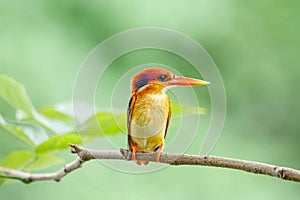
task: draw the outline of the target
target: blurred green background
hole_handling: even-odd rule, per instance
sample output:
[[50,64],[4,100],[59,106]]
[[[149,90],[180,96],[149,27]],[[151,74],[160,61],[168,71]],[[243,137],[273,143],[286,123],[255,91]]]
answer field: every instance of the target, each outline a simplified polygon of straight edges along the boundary
[[[261,0],[243,1],[236,0],[166,1],[57,1],[0,1],[0,72],[8,75],[23,83],[37,108],[71,100],[74,80],[81,63],[91,50],[102,41],[110,36],[128,29],[153,26],[174,29],[190,36],[204,46],[219,68],[225,84],[227,96],[227,116],[223,132],[211,155],[216,155],[270,163],[300,169],[300,103],[299,83],[300,77],[299,57],[300,47],[300,2],[295,0]],[[17,182],[8,182],[0,187],[0,199],[100,199],[107,198],[132,199],[136,198],[151,199],[182,199],[186,198],[217,199],[300,199],[300,184],[281,180],[271,177],[255,175],[237,171],[207,167],[171,167],[154,173],[135,175],[118,172],[101,165],[97,162],[89,162],[81,169],[64,178],[60,183],[48,182],[38,182],[28,185]],[[0,159],[11,150],[24,147],[22,143],[17,141],[10,135],[0,130]],[[14,110],[0,99],[0,112],[8,118],[14,116]],[[151,60],[158,63],[162,60],[171,65],[177,62],[159,56],[159,52],[149,52],[156,55],[157,60]],[[195,153],[199,150],[200,141],[196,140],[188,152]],[[137,54],[126,59],[126,65],[133,63],[138,59],[143,60]],[[61,153],[69,161],[75,158],[66,151]],[[202,124],[208,124],[209,117],[204,115]],[[61,167],[56,166],[44,171],[52,171]],[[208,106],[209,102],[202,100],[201,105]]]

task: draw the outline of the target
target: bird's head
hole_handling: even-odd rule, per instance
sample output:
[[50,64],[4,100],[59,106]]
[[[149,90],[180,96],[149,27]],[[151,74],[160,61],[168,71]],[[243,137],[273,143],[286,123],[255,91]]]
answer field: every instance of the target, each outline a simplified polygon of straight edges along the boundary
[[140,89],[144,88],[147,86],[152,86],[158,90],[163,91],[171,87],[178,86],[193,86],[200,85],[198,86],[210,84],[209,83],[209,82],[192,78],[189,78],[181,76],[177,76],[170,72],[166,70],[158,68],[150,68],[142,71],[138,73],[132,78],[131,83],[132,92],[136,92]]

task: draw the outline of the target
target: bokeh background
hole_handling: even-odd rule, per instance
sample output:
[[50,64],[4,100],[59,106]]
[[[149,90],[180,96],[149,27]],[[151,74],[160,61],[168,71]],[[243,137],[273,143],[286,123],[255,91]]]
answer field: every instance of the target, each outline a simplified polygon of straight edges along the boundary
[[[217,65],[223,77],[227,95],[227,117],[223,132],[216,146],[210,154],[276,164],[300,169],[300,103],[299,83],[300,79],[299,55],[300,49],[300,2],[295,0],[255,0],[249,1],[229,0],[173,1],[71,1],[37,1],[1,1],[0,8],[0,72],[9,75],[24,84],[35,106],[39,108],[62,102],[71,101],[73,86],[77,72],[84,59],[93,48],[105,39],[119,32],[134,28],[151,27],[162,27],[176,30],[188,35],[200,43],[209,53]],[[182,199],[186,198],[217,199],[300,199],[300,183],[289,182],[270,177],[250,174],[238,171],[205,167],[171,167],[157,172],[140,175],[121,173],[101,165],[97,162],[87,162],[83,168],[62,179],[60,183],[48,182],[38,182],[28,185],[17,182],[8,182],[0,187],[0,199],[103,199],[132,199],[136,198],[151,199]],[[117,61],[118,65],[133,66],[147,62],[161,62],[178,68],[184,62],[158,51],[147,51],[130,55],[123,61]],[[0,159],[13,149],[24,148],[23,144],[0,129]],[[0,100],[0,113],[9,118],[15,114],[8,104]],[[198,153],[201,137],[194,142],[188,153]],[[69,161],[75,157],[66,152],[59,152]],[[209,123],[209,115],[202,117],[204,126]],[[203,99],[201,106],[209,106],[209,100]],[[55,166],[43,171],[52,171],[61,167]],[[187,75],[193,75],[193,71],[186,70]],[[129,101],[126,96],[123,101]]]

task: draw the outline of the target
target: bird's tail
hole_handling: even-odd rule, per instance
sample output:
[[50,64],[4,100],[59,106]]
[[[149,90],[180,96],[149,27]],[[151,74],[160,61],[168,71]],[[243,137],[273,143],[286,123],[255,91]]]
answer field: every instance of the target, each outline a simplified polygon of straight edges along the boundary
[[142,160],[137,160],[135,161],[137,165],[147,165],[149,162],[150,161]]

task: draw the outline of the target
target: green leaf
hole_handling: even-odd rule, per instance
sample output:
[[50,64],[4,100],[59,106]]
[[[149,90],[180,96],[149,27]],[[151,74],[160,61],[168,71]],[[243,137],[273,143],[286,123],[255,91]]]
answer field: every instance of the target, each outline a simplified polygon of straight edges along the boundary
[[[17,169],[23,171],[31,171],[44,168],[47,167],[60,163],[62,163],[64,160],[50,153],[37,155],[33,152],[28,150],[16,150],[18,151],[14,151],[7,155],[4,159],[0,161],[0,166],[7,168],[13,169]],[[0,178],[0,186],[5,180],[5,178]],[[3,177],[7,176],[3,173],[0,173],[0,177],[2,175]],[[9,177],[12,178],[14,177]]]
[[69,133],[67,134],[61,135],[57,135],[52,137],[48,140],[39,145],[35,148],[35,152],[39,154],[44,153],[46,153],[60,150],[68,148],[70,143],[75,144],[80,144],[82,143],[81,139],[77,133]]
[[29,117],[33,116],[32,115],[32,111],[35,109],[34,108],[31,101],[28,96],[24,86],[15,80],[5,75],[0,75],[0,97],[10,104],[15,108],[23,111]]
[[74,132],[75,128],[74,124],[73,111],[72,112],[73,107],[71,103],[61,103],[54,106],[48,107],[41,109],[39,113],[38,112],[34,112],[34,118],[36,121],[47,129],[56,134],[63,134],[71,132]]
[[22,123],[16,123],[16,125],[18,125],[31,140],[32,141],[34,142],[35,146],[40,144],[45,141],[49,138],[45,130],[37,124],[33,122],[26,122]]
[[37,112],[33,112],[34,118],[35,121],[48,130],[56,134],[62,134],[75,131],[74,130],[74,126],[73,121],[68,121],[70,122],[58,120],[56,119],[50,118]]
[[176,115],[187,114],[198,114],[205,115],[206,113],[207,112],[205,108],[201,107],[187,106],[183,106],[176,102],[171,101],[170,107],[171,107],[172,116]]
[[17,150],[10,153],[0,161],[0,166],[8,168],[17,169],[19,169],[23,167],[29,162],[33,160],[35,155],[34,152],[27,150]]
[[40,113],[45,116],[49,118],[56,119],[60,120],[65,121],[73,120],[74,119],[72,115],[72,105],[70,104],[66,104],[66,103],[64,104],[60,104],[50,107],[46,107],[40,110]]
[[87,121],[82,124],[79,129],[80,135],[84,135],[97,136],[105,134],[106,135],[110,135],[119,133],[126,132],[126,114],[124,113],[119,113],[115,114],[108,112],[99,112],[95,115],[91,117],[87,120]]
[[[0,166],[13,169],[21,169],[34,159],[35,154],[31,151],[27,150],[17,150],[15,151],[14,151],[9,154],[0,161]],[[0,186],[5,180],[4,178],[0,178]],[[5,174],[0,174],[1,175],[5,176]]]
[[39,154],[35,157],[35,161],[28,165],[25,169],[26,171],[30,171],[42,169],[61,163],[65,160],[61,158],[56,156],[51,153],[46,153],[48,154]]
[[35,144],[31,139],[21,127],[17,125],[12,123],[8,123],[8,122],[4,120],[4,119],[0,114],[0,127],[2,128],[6,131],[10,133],[20,140],[27,144],[29,144],[31,146],[35,146]]
[[8,132],[12,134],[20,140],[30,145],[31,146],[35,146],[43,142],[48,139],[48,136],[44,129],[42,128],[37,124],[33,122],[12,122],[6,121],[0,114],[0,127],[1,127]]

